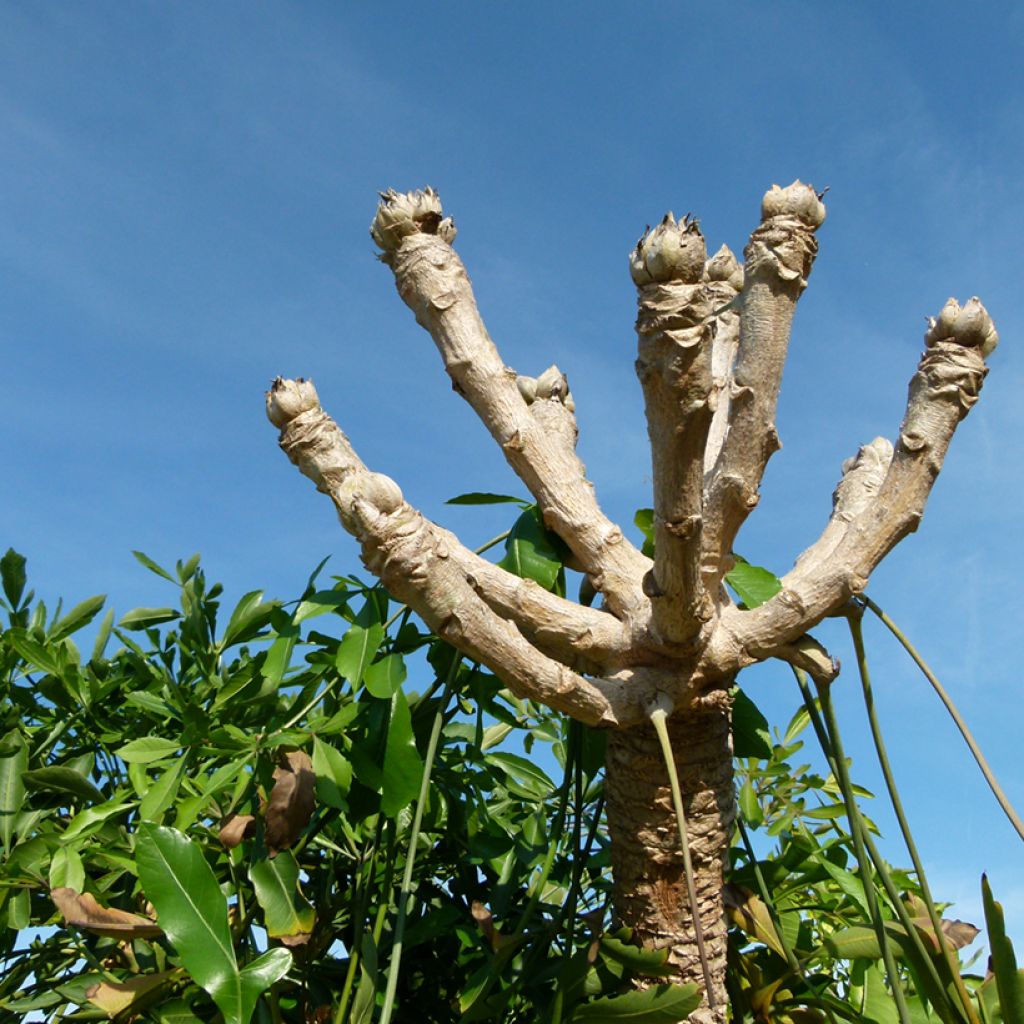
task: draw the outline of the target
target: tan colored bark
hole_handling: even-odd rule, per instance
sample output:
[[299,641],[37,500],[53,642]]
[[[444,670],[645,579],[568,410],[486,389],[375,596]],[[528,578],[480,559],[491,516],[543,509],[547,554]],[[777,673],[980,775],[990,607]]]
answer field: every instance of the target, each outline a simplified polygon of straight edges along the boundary
[[807,631],[863,590],[873,569],[901,538],[916,528],[954,431],[977,398],[998,335],[977,298],[962,307],[952,299],[931,323],[896,446],[877,438],[844,466],[829,520],[820,538],[801,555],[774,598],[750,612],[734,605],[722,583],[738,531],[752,507],[769,457],[778,447],[774,418],[792,318],[814,258],[825,209],[812,187],[798,183],[768,192],[742,268],[726,249],[705,263],[704,241],[694,221],[669,218],[641,239],[630,260],[639,293],[638,370],[645,394],[654,478],[656,560],[645,558],[601,512],[575,451],[577,428],[566,376],[553,366],[536,378],[516,374],[503,363],[480,318],[466,272],[451,246],[456,232],[433,191],[384,195],[371,230],[402,296],[434,339],[456,390],[469,401],[583,571],[605,598],[603,610],[583,607],[518,578],[466,549],[457,538],[407,505],[396,482],[365,467],[306,380],[274,382],[266,406],[288,457],[333,501],[343,526],[361,543],[364,562],[397,599],[410,605],[437,634],[496,673],[512,691],[609,731],[606,777],[617,914],[645,945],[668,946],[680,979],[703,985],[667,776],[649,714],[655,708],[674,709],[668,721],[684,795],[697,893],[717,1008],[705,1005],[690,1018],[703,1024],[723,1022],[726,929],[720,889],[734,811],[728,691],[737,672],[756,661],[779,657],[824,681],[834,678],[839,666]]
[[[648,724],[638,728],[611,732],[608,737],[605,785],[607,818],[610,832],[616,915],[634,931],[634,940],[648,949],[669,949],[669,961],[677,966],[679,983],[704,984],[669,786],[654,728]],[[724,1022],[727,930],[722,901],[723,876],[735,812],[729,699],[723,690],[702,708],[674,715],[669,720],[670,735],[683,793],[694,879],[708,965],[715,982],[715,1012],[705,1007],[690,1019],[705,1024]]]

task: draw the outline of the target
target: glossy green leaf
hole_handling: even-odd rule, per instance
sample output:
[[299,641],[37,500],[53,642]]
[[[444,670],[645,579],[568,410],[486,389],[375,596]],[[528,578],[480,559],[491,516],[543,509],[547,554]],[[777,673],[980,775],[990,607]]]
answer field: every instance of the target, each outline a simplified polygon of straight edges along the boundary
[[49,631],[49,639],[56,641],[64,638],[83,628],[99,613],[106,599],[105,595],[97,595],[77,604],[65,615],[58,619]]
[[637,1024],[675,1024],[686,1019],[700,1003],[701,997],[696,985],[682,985],[666,984],[639,991],[633,991],[620,995],[596,999],[577,1008],[571,1018],[572,1023],[583,1022],[590,1024],[623,1024],[628,1021]]
[[181,613],[171,608],[154,608],[138,607],[125,614],[118,623],[118,628],[130,630],[142,630],[180,618]]
[[725,580],[737,595],[747,609],[753,609],[766,602],[781,590],[781,584],[778,578],[768,570],[751,564],[741,557],[734,555],[735,563],[733,569],[725,575]]
[[219,645],[222,650],[236,644],[251,640],[264,628],[269,624],[272,614],[280,606],[278,601],[263,602],[263,591],[257,590],[245,594],[239,601],[232,613]]
[[353,624],[346,633],[339,644],[335,660],[335,664],[339,673],[355,687],[362,683],[367,669],[384,639],[384,627],[378,623],[367,626]]
[[177,796],[188,759],[182,757],[162,773],[159,779],[153,783],[140,802],[139,813],[141,820],[159,823]]
[[300,629],[298,625],[290,624],[278,630],[277,638],[273,642],[267,652],[263,667],[263,673],[264,677],[274,683],[280,684],[287,672],[295,645],[300,635]]
[[26,585],[26,558],[9,547],[5,554],[0,559],[0,579],[4,593],[12,609],[17,609]]
[[5,634],[9,642],[23,659],[30,664],[51,675],[59,675],[62,670],[62,665],[55,650],[48,645],[44,645],[29,637],[24,631],[13,629]]
[[744,821],[750,828],[757,829],[763,824],[764,815],[754,787],[751,780],[747,777],[740,788],[738,801],[741,814]]
[[394,817],[414,800],[418,794],[424,768],[423,762],[415,746],[409,709],[404,693],[399,689],[391,699],[391,711],[382,773],[381,812],[388,817]]
[[140,563],[152,572],[170,582],[177,584],[178,582],[168,571],[164,569],[148,556],[141,551],[133,550],[132,554]]
[[45,768],[27,771],[23,775],[23,780],[27,789],[33,791],[47,791],[67,793],[91,803],[101,803],[104,799],[104,795],[92,782],[79,772],[64,766],[51,766]]
[[993,897],[987,876],[982,875],[982,892],[986,925],[991,953],[992,969],[994,975],[1004,1024],[1024,1024],[1024,973],[1018,970],[1015,952],[1006,932],[1002,906]]
[[522,756],[502,751],[488,753],[487,760],[488,765],[499,767],[507,776],[510,790],[531,799],[542,799],[547,797],[555,787],[549,776],[534,762]]
[[318,801],[336,808],[344,808],[346,804],[345,799],[351,785],[353,772],[350,762],[335,748],[318,738],[314,738],[313,754],[312,758],[313,770],[316,776],[316,792]]
[[20,731],[15,729],[6,734],[0,752],[0,837],[5,853],[9,854],[16,829],[17,818],[23,807],[25,792],[23,777],[28,765],[28,750]]
[[264,912],[264,925],[270,938],[288,940],[289,945],[301,943],[312,931],[315,919],[314,909],[299,892],[299,867],[291,850],[282,850],[272,859],[259,860],[250,867],[249,876],[253,884],[257,900]]
[[330,590],[314,592],[303,599],[297,607],[293,616],[293,622],[297,624],[308,619],[345,607],[350,596],[346,590]]
[[73,838],[82,835],[90,835],[96,832],[110,819],[128,813],[134,806],[132,802],[116,799],[94,807],[87,808],[77,813],[71,820],[62,835],[62,841],[68,841]]
[[388,699],[399,690],[406,677],[406,668],[404,660],[400,654],[390,654],[367,666],[364,675],[364,682],[367,690],[374,696],[381,699]]
[[84,891],[85,883],[85,872],[82,860],[78,852],[73,848],[66,846],[61,846],[54,853],[50,864],[48,880],[51,889],[65,887],[74,889],[79,892]]
[[764,716],[743,690],[737,688],[734,693],[732,720],[734,756],[743,758],[752,757],[767,760],[772,757],[773,750],[768,723]]
[[140,880],[147,897],[155,907],[158,920],[193,979],[209,994],[223,1014],[227,1024],[248,1024],[260,994],[290,970],[291,956],[286,949],[274,948],[239,971],[233,948],[225,898],[199,846],[174,829],[144,823],[140,825],[136,840],[136,859]]
[[538,507],[532,506],[525,510],[516,521],[506,541],[506,552],[499,564],[508,571],[523,578],[533,579],[546,589],[553,589],[558,579],[562,564],[554,535],[545,528]]
[[177,754],[182,748],[180,741],[151,736],[136,739],[115,750],[115,754],[127,763],[147,764]]
[[883,972],[873,963],[864,968],[864,989],[863,1012],[865,1024],[900,1024],[900,1017],[891,991],[887,988]]

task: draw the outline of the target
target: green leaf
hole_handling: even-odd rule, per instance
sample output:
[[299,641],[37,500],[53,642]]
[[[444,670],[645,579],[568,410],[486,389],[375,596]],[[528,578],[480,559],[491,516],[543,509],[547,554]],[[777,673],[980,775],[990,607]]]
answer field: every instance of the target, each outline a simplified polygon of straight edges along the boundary
[[25,661],[51,675],[59,676],[62,670],[62,666],[55,651],[30,638],[22,630],[11,630],[6,633],[6,637],[17,652]]
[[644,538],[642,553],[647,556],[653,558],[655,550],[653,519],[653,508],[641,508],[636,511],[634,518],[634,523],[640,530]]
[[345,759],[343,755],[332,746],[315,737],[312,760],[314,772],[316,776],[316,790],[318,801],[339,809],[346,808],[345,798],[351,785],[353,772],[350,762]]
[[52,766],[24,772],[23,781],[28,790],[37,791],[41,790],[68,793],[92,803],[100,803],[105,799],[103,794],[92,782],[79,772],[65,766]]
[[26,557],[9,548],[0,560],[0,576],[4,593],[13,610],[17,609],[26,584]]
[[381,813],[388,817],[394,817],[414,800],[418,794],[424,767],[415,745],[409,709],[404,693],[399,689],[391,699],[391,711],[382,774]]
[[1006,934],[1002,905],[994,900],[987,876],[982,874],[982,894],[992,962],[1004,1024],[1024,1024],[1024,974],[1019,971],[1013,946]]
[[79,892],[84,891],[85,879],[85,872],[81,858],[76,850],[62,845],[55,852],[49,868],[49,885],[51,889],[63,887],[72,888]]
[[515,504],[526,507],[530,504],[520,498],[487,492],[468,492],[447,500],[446,505],[464,505],[471,506],[501,504]]
[[63,639],[87,625],[100,611],[106,599],[105,595],[98,595],[87,599],[75,606],[55,623],[49,631],[49,639],[56,641]]
[[771,758],[773,751],[768,722],[752,700],[741,689],[735,688],[732,718],[733,738],[733,754],[737,757],[752,757],[766,760]]
[[199,846],[174,829],[144,823],[140,825],[136,840],[136,861],[143,889],[156,910],[158,920],[194,981],[207,991],[224,1016],[226,1024],[248,1024],[260,994],[286,974],[291,965],[291,955],[286,949],[274,948],[239,971],[231,939],[226,900]]
[[863,1013],[866,1020],[879,1024],[900,1024],[900,1018],[891,991],[887,988],[883,972],[873,963],[864,968],[864,992]]
[[751,564],[738,555],[734,555],[735,564],[732,570],[725,575],[725,580],[748,609],[756,608],[776,595],[781,589],[781,583],[777,577],[768,570]]
[[764,818],[762,809],[752,782],[748,777],[743,783],[739,791],[739,807],[743,820],[749,827],[754,829],[758,828],[763,824]]
[[28,765],[28,748],[19,730],[15,729],[7,733],[0,747],[0,842],[2,842],[5,854],[9,854],[15,832],[16,821],[23,807],[25,792],[23,777]]
[[362,683],[366,670],[383,641],[385,633],[382,625],[376,624],[365,626],[353,624],[340,641],[335,659],[335,664],[339,673],[356,688]]
[[635,974],[640,974],[650,977],[663,977],[672,974],[675,968],[668,963],[668,949],[649,950],[638,947],[615,936],[606,934],[600,938],[601,953],[625,967]]
[[171,608],[158,608],[138,607],[125,614],[118,623],[118,628],[130,630],[142,630],[163,623],[180,618],[181,613]]
[[177,754],[182,748],[180,741],[151,736],[147,736],[134,740],[115,750],[115,754],[127,763],[147,764]]
[[383,699],[388,699],[399,690],[406,677],[406,668],[404,660],[400,654],[390,654],[368,666],[365,671],[364,680],[366,688],[373,696]]
[[187,757],[183,757],[165,770],[157,781],[153,783],[140,802],[139,813],[141,821],[159,822],[176,798],[187,762]]
[[168,571],[163,568],[141,551],[133,550],[132,555],[146,568],[170,582],[177,585],[177,581]]
[[313,593],[302,600],[295,610],[292,621],[297,624],[308,619],[342,608],[347,604],[350,595],[344,590],[333,589]]
[[239,601],[231,615],[223,637],[218,646],[222,650],[239,643],[253,639],[268,624],[273,613],[279,606],[279,601],[263,602],[263,591],[256,590],[245,594]]
[[554,788],[554,783],[544,771],[533,762],[524,757],[501,751],[494,751],[487,754],[487,765],[500,767],[507,777],[510,790],[530,799],[545,799]]
[[101,805],[84,809],[76,814],[71,820],[62,835],[62,841],[66,842],[75,836],[92,834],[99,830],[107,820],[113,817],[128,813],[134,805],[130,802],[116,799]]
[[109,608],[100,623],[92,651],[90,660],[97,661],[103,657],[113,626],[114,618],[114,612],[113,608]]
[[562,566],[555,536],[544,527],[539,508],[530,505],[517,519],[506,541],[506,553],[499,565],[518,576],[534,580],[548,590],[552,590],[557,582]]
[[279,852],[275,858],[258,861],[250,867],[249,876],[253,884],[257,900],[264,912],[264,924],[269,937],[284,940],[290,940],[289,945],[305,942],[312,931],[315,919],[314,909],[301,895],[298,882],[299,868],[294,856],[289,849]]
[[583,1022],[590,1024],[620,1024],[631,1021],[637,1024],[677,1024],[685,1019],[700,1004],[701,996],[696,985],[665,984],[648,989],[594,1000],[577,1008],[571,1018],[572,1023]]

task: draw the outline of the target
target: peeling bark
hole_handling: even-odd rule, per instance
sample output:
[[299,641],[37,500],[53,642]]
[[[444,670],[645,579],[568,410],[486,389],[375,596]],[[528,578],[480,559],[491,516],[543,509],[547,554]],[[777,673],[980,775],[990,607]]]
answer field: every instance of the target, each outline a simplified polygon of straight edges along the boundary
[[288,458],[332,500],[344,528],[359,540],[365,565],[440,636],[496,673],[512,691],[609,731],[605,780],[617,916],[644,946],[668,949],[679,980],[704,985],[668,778],[650,713],[664,708],[682,788],[696,892],[713,984],[693,1022],[724,1024],[726,931],[721,885],[734,815],[729,688],[740,669],[769,657],[785,660],[824,682],[836,677],[838,665],[807,631],[865,588],[870,573],[901,538],[916,528],[956,427],[976,401],[998,336],[980,301],[949,302],[930,324],[896,445],[877,438],[844,465],[828,525],[785,576],[780,593],[753,611],[736,608],[722,584],[738,531],[754,506],[768,459],[779,446],[774,419],[793,315],[814,261],[825,206],[811,187],[798,183],[768,191],[742,267],[726,248],[708,260],[696,221],[669,216],[638,242],[629,262],[639,301],[637,368],[644,392],[652,456],[656,551],[652,564],[602,512],[576,452],[575,405],[564,374],[553,366],[534,379],[506,367],[480,317],[466,270],[452,247],[456,230],[435,192],[384,193],[371,229],[400,294],[435,342],[456,391],[469,402],[582,571],[605,600],[602,608],[581,607],[483,560],[407,503],[395,481],[365,467],[307,380],[275,381],[266,405]]

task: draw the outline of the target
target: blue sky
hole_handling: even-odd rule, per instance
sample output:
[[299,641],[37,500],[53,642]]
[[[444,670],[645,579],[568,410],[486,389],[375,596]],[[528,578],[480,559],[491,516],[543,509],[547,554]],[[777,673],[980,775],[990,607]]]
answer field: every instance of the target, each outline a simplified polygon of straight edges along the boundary
[[[353,569],[357,555],[326,502],[287,464],[263,415],[262,393],[273,375],[308,375],[367,463],[399,480],[408,499],[476,545],[506,525],[488,512],[445,508],[444,500],[465,490],[518,491],[516,482],[469,409],[453,396],[432,345],[400,301],[366,234],[378,189],[435,185],[461,230],[457,242],[492,333],[512,367],[534,375],[554,361],[570,376],[581,428],[580,449],[606,510],[626,525],[649,497],[649,457],[634,359],[634,295],[625,257],[641,230],[668,210],[697,213],[710,243],[742,249],[767,186],[799,178],[830,189],[818,263],[798,313],[778,417],[784,448],[769,466],[760,507],[739,539],[743,555],[783,573],[823,526],[841,461],[875,435],[896,436],[925,324],[949,296],[981,295],[1003,336],[980,403],[960,429],[920,530],[890,556],[869,589],[918,643],[966,714],[1015,804],[1024,807],[1019,676],[1023,436],[1019,170],[1024,162],[1024,107],[1020,104],[1024,8],[1014,4],[880,3],[501,4],[33,3],[0,4],[0,340],[4,385],[0,542],[28,555],[31,582],[48,600],[106,593],[119,611],[172,598],[129,554],[136,547],[165,562],[201,550],[209,574],[236,595],[257,586],[291,599],[324,554],[338,573]],[[868,624],[876,689],[894,760],[938,896],[958,900],[957,914],[980,922],[978,877],[986,869],[1020,943],[1024,942],[1024,883],[1019,845],[937,702],[885,635]],[[826,625],[821,634],[849,667],[837,689],[858,779],[878,790],[843,633]],[[745,680],[750,694],[781,724],[794,708],[794,688],[781,668],[760,669]]]

